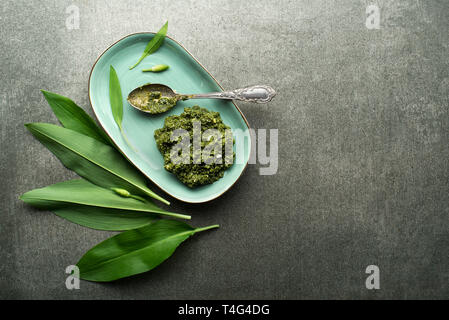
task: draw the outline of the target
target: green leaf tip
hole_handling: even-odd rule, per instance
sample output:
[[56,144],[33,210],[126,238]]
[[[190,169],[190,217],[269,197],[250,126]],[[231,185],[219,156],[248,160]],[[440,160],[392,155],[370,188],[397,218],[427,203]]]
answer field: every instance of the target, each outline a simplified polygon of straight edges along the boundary
[[71,99],[60,94],[40,89],[43,95],[57,118],[64,128],[70,129],[91,137],[103,143],[113,146],[113,145],[110,139],[106,134],[88,114]]

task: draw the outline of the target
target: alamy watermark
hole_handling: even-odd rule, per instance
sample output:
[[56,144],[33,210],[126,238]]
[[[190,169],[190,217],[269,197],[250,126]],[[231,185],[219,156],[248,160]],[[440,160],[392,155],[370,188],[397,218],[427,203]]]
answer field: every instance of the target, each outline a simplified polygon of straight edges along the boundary
[[380,29],[380,10],[378,6],[376,5],[369,5],[366,7],[366,11],[367,17],[365,22],[366,28],[367,28],[371,30]]
[[79,268],[75,265],[71,265],[66,268],[65,272],[70,275],[66,278],[65,285],[68,290],[72,290],[74,289],[79,290],[80,288],[80,273]]
[[[224,133],[217,129],[208,129],[202,132],[200,121],[192,121],[192,135],[189,131],[182,129],[177,129],[173,131],[170,137],[170,141],[177,143],[170,149],[170,160],[172,164],[203,164],[207,165],[216,164],[244,164],[248,161],[249,165],[258,163],[264,166],[259,169],[259,175],[273,175],[277,173],[278,167],[278,129],[270,129],[269,152],[267,152],[267,129],[251,129],[247,130],[235,129],[230,129],[224,130]],[[235,143],[235,159],[234,156],[234,141]]]
[[370,265],[366,268],[365,273],[370,275],[366,278],[365,285],[368,290],[371,290],[376,289],[376,290],[380,289],[380,270],[378,266],[374,265]]
[[78,6],[72,4],[66,8],[66,14],[68,14],[68,15],[65,22],[66,28],[69,30],[76,30],[80,28],[80,15]]

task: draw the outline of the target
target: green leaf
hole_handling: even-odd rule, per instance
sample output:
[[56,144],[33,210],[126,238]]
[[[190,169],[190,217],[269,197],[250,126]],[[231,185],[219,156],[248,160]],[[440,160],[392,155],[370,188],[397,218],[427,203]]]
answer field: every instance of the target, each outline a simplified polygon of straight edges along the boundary
[[126,231],[110,238],[102,242],[91,249],[83,256],[77,264],[80,270],[80,278],[87,280],[103,282],[111,281],[141,273],[148,271],[156,267],[165,260],[170,257],[178,246],[184,241],[192,235],[198,232],[218,227],[218,225],[214,225],[202,228],[194,228],[182,222],[173,220],[159,220],[149,225],[138,229]]
[[106,188],[122,188],[127,190],[136,195],[146,195],[165,203],[170,203],[156,194],[146,186],[144,177],[127,161],[123,157],[117,150],[92,138],[69,129],[50,124],[40,123],[33,123],[25,125],[32,134],[53,153],[54,153],[65,166],[96,185]]
[[110,72],[109,91],[111,110],[115,121],[118,126],[125,141],[136,153],[137,151],[129,141],[124,131],[122,126],[123,110],[123,104],[121,88],[119,80],[116,72],[112,65],[110,67]]
[[[23,201],[38,208],[51,210],[64,216],[68,220],[81,224],[80,222],[89,223],[89,227],[96,228],[102,216],[106,219],[113,214],[115,210],[109,212],[105,209],[119,209],[128,211],[154,213],[179,218],[191,218],[188,216],[169,212],[158,207],[150,201],[141,201],[130,197],[126,198],[118,195],[114,191],[97,186],[85,180],[80,179],[76,179],[55,184],[39,189],[35,189],[24,194],[19,198]],[[93,212],[95,208],[74,210],[73,206],[80,207],[95,207],[104,209],[95,216],[90,217],[86,216],[89,212]],[[85,213],[81,216],[80,211]],[[147,219],[149,223],[152,219]]]
[[86,227],[98,230],[115,231],[121,231],[139,228],[147,225],[153,222],[157,219],[154,215],[128,210],[114,209],[98,207],[94,207],[79,205],[67,205],[67,206],[50,210],[55,214],[69,221],[77,224]]
[[122,131],[123,105],[123,101],[120,83],[116,72],[112,65],[110,67],[109,92],[111,109],[114,119],[121,131]]
[[158,50],[164,41],[168,28],[168,20],[161,29],[154,36],[147,45],[142,55],[138,61],[134,65],[129,68],[130,70],[137,66],[144,58]]
[[63,126],[67,128],[89,136],[102,142],[108,144],[112,144],[109,138],[105,133],[85,111],[77,105],[70,99],[61,95],[47,91],[41,90],[44,96],[58,119]]

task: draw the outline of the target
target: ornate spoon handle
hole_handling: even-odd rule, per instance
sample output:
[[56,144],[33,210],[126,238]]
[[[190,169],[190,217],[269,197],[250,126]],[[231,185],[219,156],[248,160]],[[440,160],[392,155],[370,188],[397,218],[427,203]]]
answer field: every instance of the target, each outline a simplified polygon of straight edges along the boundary
[[237,100],[249,102],[262,103],[266,103],[271,101],[276,94],[275,90],[269,86],[263,85],[257,85],[249,87],[243,88],[230,91],[199,94],[188,95],[189,99],[196,99],[213,98],[218,99]]

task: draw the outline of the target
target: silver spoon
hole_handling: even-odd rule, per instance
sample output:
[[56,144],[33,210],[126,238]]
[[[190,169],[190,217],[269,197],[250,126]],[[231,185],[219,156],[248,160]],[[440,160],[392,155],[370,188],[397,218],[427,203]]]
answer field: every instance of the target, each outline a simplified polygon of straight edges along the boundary
[[259,85],[238,89],[231,91],[207,93],[203,94],[179,94],[166,85],[160,84],[147,84],[132,90],[127,99],[132,106],[140,111],[153,114],[162,113],[167,111],[176,105],[177,101],[181,100],[196,99],[217,99],[236,100],[259,103],[267,103],[271,101],[276,94],[274,89],[265,85]]

